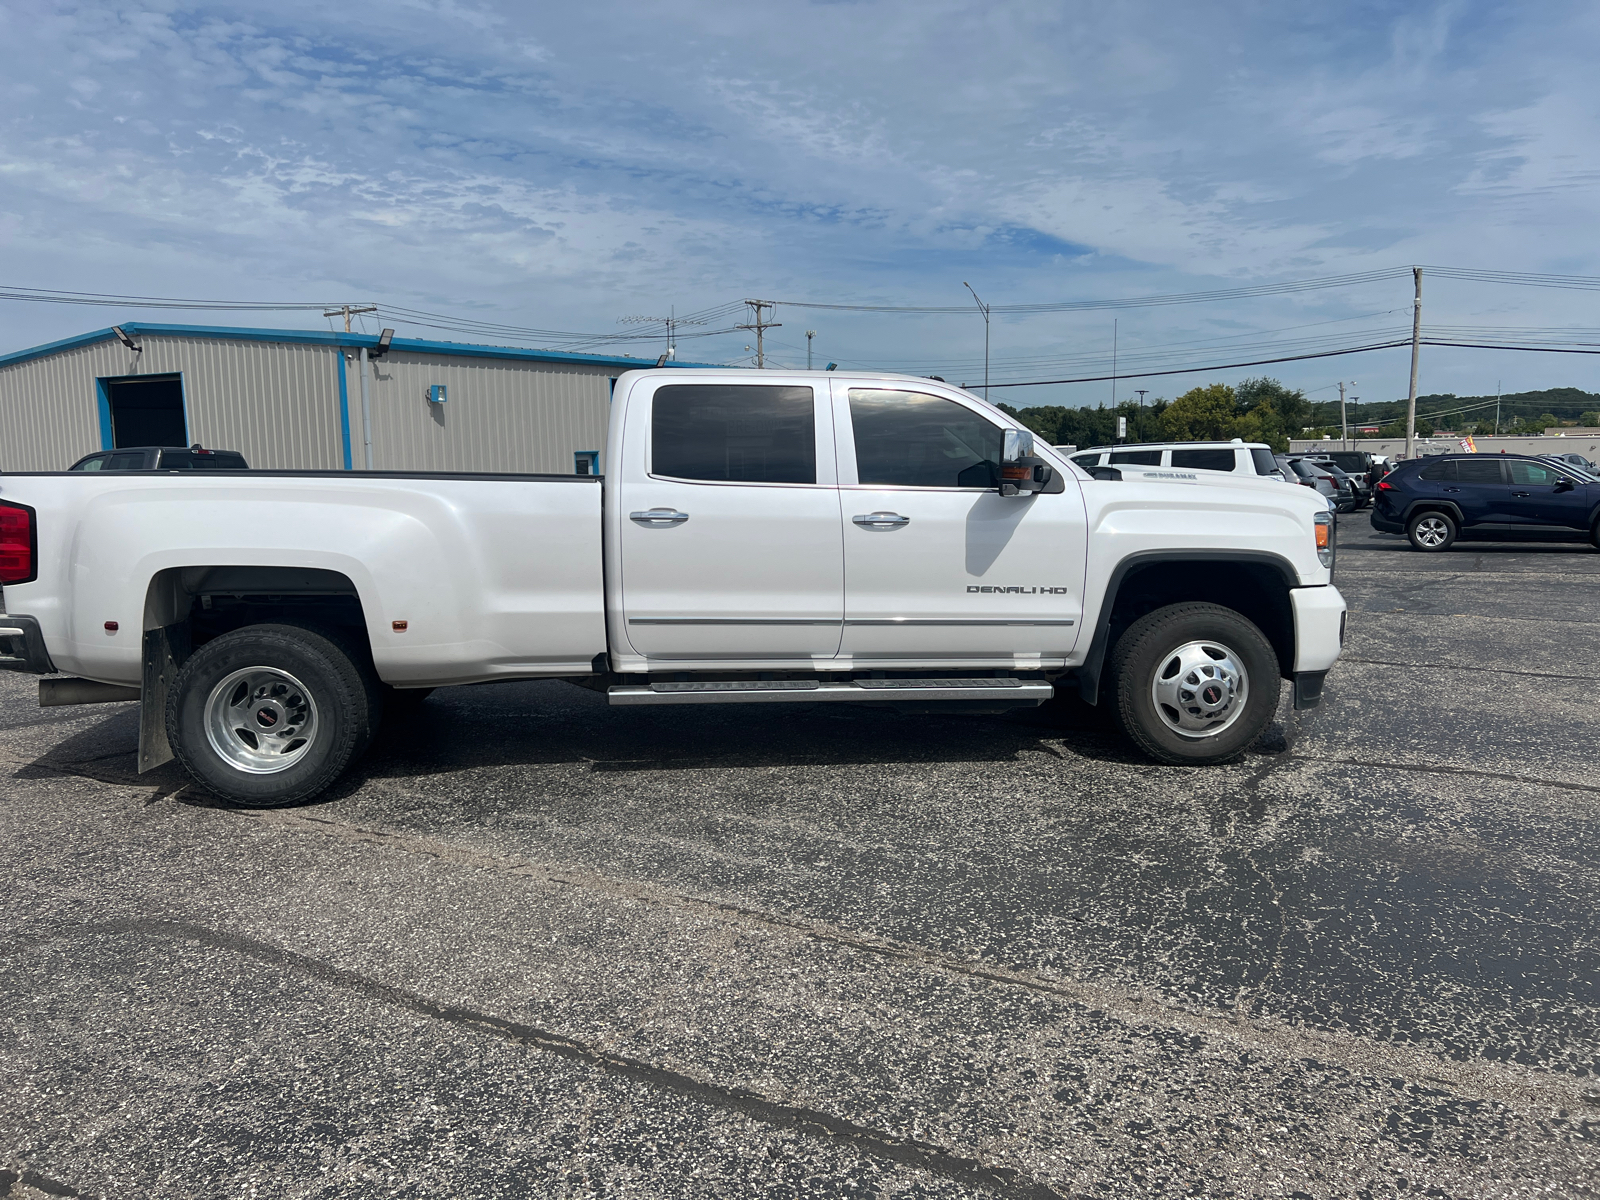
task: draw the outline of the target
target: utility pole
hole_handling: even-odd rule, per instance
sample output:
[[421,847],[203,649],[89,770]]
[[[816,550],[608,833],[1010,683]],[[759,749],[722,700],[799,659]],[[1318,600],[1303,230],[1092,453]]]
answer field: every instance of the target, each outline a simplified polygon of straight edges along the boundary
[[813,370],[813,340],[817,331],[808,329],[804,332],[807,340],[807,371]]
[[1502,381],[1497,379],[1496,417],[1495,415],[1495,437],[1499,436],[1500,415],[1501,401]]
[[343,316],[344,333],[352,333],[351,322],[352,315],[377,312],[379,306],[358,306],[344,305],[329,311],[324,312],[325,317]]
[[985,320],[984,380],[984,398],[988,401],[989,379],[990,318],[990,307],[982,302],[969,282],[963,281],[963,285],[969,290]]
[[1341,449],[1348,449],[1348,425],[1345,394],[1346,385],[1342,380],[1338,385],[1340,396],[1341,422]]
[[1117,359],[1117,338],[1118,320],[1114,318],[1113,341],[1113,367],[1111,383],[1111,399],[1113,410],[1116,405]]
[[1420,342],[1420,324],[1422,308],[1422,267],[1413,267],[1415,289],[1412,346],[1406,432],[1406,459],[1411,459],[1414,455],[1417,392]]
[[675,314],[675,304],[669,308],[670,315],[666,318],[662,318],[638,315],[619,318],[618,324],[659,324],[664,326],[668,345],[663,359],[670,361],[675,359],[676,349],[676,329],[680,326],[694,326],[707,324],[706,320],[688,319],[676,319]]
[[764,369],[764,353],[763,336],[765,329],[781,327],[781,323],[764,319],[764,309],[773,309],[775,314],[776,302],[745,299],[743,302],[752,309],[752,322],[734,327],[743,330],[754,330],[756,337],[757,369]]

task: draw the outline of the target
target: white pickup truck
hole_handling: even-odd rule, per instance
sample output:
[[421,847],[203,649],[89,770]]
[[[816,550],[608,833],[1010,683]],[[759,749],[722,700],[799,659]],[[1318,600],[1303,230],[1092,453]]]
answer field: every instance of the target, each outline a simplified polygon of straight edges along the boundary
[[988,711],[1039,704],[1063,687],[1113,704],[1128,735],[1154,759],[1176,763],[1220,762],[1238,754],[1270,723],[1286,679],[1300,708],[1314,705],[1342,644],[1345,603],[1332,583],[1333,529],[1321,497],[1279,484],[1120,478],[1112,467],[1083,472],[982,399],[937,381],[889,375],[668,369],[625,374],[616,384],[604,475],[570,476],[265,471],[29,473],[0,475],[0,666],[42,674],[41,704],[141,699],[140,770],[177,757],[197,782],[226,800],[255,807],[304,801],[330,785],[369,742],[385,709],[444,684],[560,678],[602,692],[613,705],[757,702],[878,704],[919,711]]

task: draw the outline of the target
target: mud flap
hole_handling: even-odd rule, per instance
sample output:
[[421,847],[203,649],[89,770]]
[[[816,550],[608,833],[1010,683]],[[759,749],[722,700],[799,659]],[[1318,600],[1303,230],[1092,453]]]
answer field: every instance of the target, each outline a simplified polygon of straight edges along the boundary
[[178,624],[145,631],[143,639],[143,672],[142,676],[138,772],[143,773],[172,760],[174,756],[165,730],[165,710],[171,685],[190,650],[189,629],[187,624]]
[[1328,671],[1297,672],[1294,676],[1294,709],[1303,710],[1317,707],[1321,701],[1324,680]]

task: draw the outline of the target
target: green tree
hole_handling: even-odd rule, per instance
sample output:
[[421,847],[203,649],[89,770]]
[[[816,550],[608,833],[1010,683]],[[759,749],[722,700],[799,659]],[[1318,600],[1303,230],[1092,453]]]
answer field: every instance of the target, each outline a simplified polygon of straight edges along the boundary
[[1585,411],[1580,414],[1579,419],[1580,425],[1587,427],[1600,427],[1600,411]]
[[1224,440],[1235,436],[1234,430],[1239,411],[1236,394],[1233,388],[1224,384],[1214,384],[1195,388],[1181,395],[1166,408],[1161,422],[1168,438],[1176,441],[1199,440]]

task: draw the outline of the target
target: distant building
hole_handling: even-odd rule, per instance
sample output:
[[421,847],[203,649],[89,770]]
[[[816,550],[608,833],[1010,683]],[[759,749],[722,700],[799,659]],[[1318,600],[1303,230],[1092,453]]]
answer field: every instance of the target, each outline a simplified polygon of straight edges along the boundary
[[[240,450],[253,468],[360,470],[366,461],[360,401],[360,349],[377,356],[379,337],[361,334],[130,323],[119,327],[128,341],[109,328],[0,357],[0,471],[63,470],[85,454],[125,445],[201,445]],[[593,474],[603,462],[612,386],[621,372],[654,366],[654,360],[395,338],[367,367],[373,467],[377,470]]]

